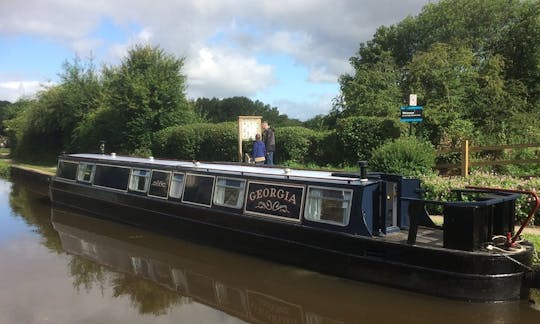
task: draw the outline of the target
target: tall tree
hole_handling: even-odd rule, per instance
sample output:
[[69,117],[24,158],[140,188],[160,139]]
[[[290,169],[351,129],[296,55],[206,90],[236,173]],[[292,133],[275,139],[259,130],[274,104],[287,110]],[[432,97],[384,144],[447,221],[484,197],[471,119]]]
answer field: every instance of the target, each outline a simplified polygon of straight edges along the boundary
[[264,120],[268,121],[270,124],[278,126],[297,126],[302,124],[299,120],[289,118],[287,115],[279,113],[278,109],[262,102],[258,100],[254,101],[246,97],[241,97],[237,96],[228,98],[220,99],[214,98],[210,99],[206,98],[199,98],[194,102],[195,109],[201,116],[211,122],[216,123],[230,121],[236,121],[239,116],[254,116],[258,115],[262,116]]
[[114,148],[126,153],[147,153],[151,147],[152,133],[167,127],[189,123],[195,119],[195,115],[189,105],[185,95],[186,78],[182,71],[184,60],[165,53],[161,48],[146,46],[137,46],[128,52],[127,56],[118,67],[105,67],[104,72],[104,107],[100,111],[100,115],[93,116],[94,120],[103,120],[103,115],[113,119],[108,122],[109,127],[114,127],[114,132],[107,132],[104,139]]
[[101,85],[91,60],[84,63],[76,57],[72,62],[66,61],[63,66],[63,70],[60,74],[60,83],[43,89],[38,93],[35,100],[22,99],[11,106],[18,108],[13,118],[5,123],[11,129],[10,138],[15,146],[12,152],[14,156],[21,160],[54,160],[61,151],[78,151],[78,144],[73,141],[72,135],[75,129],[79,127],[85,115],[98,107],[101,94]]
[[469,136],[473,133],[480,134],[484,141],[496,140],[512,141],[512,137],[520,140],[526,133],[530,138],[530,131],[539,136],[537,125],[540,113],[540,1],[534,0],[515,1],[497,0],[443,0],[426,5],[418,16],[406,18],[396,25],[380,27],[371,40],[361,44],[356,55],[350,61],[356,73],[340,76],[341,98],[332,113],[339,118],[355,115],[374,116],[395,116],[403,100],[410,93],[419,93],[419,104],[424,105],[426,117],[421,130],[435,144],[441,144],[456,136]]

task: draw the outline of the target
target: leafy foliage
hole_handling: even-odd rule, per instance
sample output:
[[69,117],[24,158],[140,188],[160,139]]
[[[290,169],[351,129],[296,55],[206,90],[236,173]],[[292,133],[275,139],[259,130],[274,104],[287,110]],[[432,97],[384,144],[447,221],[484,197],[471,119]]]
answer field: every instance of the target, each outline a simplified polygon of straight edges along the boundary
[[268,121],[271,125],[280,126],[298,126],[302,124],[299,120],[291,119],[286,114],[280,114],[277,108],[263,103],[257,100],[252,102],[248,97],[235,97],[220,99],[214,98],[210,99],[206,98],[199,98],[194,103],[195,111],[202,117],[208,121],[216,123],[230,121],[236,121],[239,116],[262,116],[263,120]]
[[419,176],[433,173],[432,168],[435,161],[435,150],[429,142],[421,141],[413,137],[403,137],[390,142],[386,143],[373,151],[370,163],[370,169],[376,171],[395,174],[399,174],[405,176]]
[[343,160],[350,165],[355,165],[358,160],[370,160],[372,150],[381,145],[388,140],[398,138],[400,135],[402,126],[394,119],[388,119],[376,117],[370,117],[359,116],[355,117],[351,117],[338,120],[336,132],[337,138],[340,145],[343,149]]
[[[105,108],[102,112],[115,118],[111,121],[114,133],[105,138],[113,149],[123,152],[131,153],[137,150],[149,150],[152,144],[152,133],[170,126],[185,124],[195,121],[195,117],[185,98],[185,77],[181,72],[183,65],[183,60],[167,54],[161,49],[148,46],[137,46],[128,52],[128,57],[117,67],[105,67],[104,72],[104,104]],[[106,109],[112,109],[114,112],[107,112]]]
[[64,70],[60,75],[62,82],[58,85],[47,88],[41,91],[34,100],[22,99],[10,106],[8,111],[12,118],[4,122],[8,129],[11,144],[14,148],[12,154],[16,159],[28,161],[53,161],[61,151],[77,151],[78,145],[72,141],[72,133],[80,124],[84,115],[96,108],[101,94],[101,86],[91,60],[84,65],[77,57],[72,63],[66,61],[63,66]]
[[156,134],[153,149],[154,154],[164,157],[187,160],[220,161],[236,161],[238,144],[236,123],[229,122],[217,124],[200,123],[166,128]]
[[0,178],[3,178],[8,179],[10,175],[10,165],[5,160],[1,160],[0,158]]
[[[537,192],[540,190],[540,178],[527,178],[483,172],[473,172],[467,177],[439,177],[431,174],[421,177],[425,191],[424,198],[430,200],[448,201],[455,198],[452,193],[452,189],[459,188],[464,188],[467,186],[477,186],[524,190],[533,190]],[[520,221],[526,218],[531,207],[531,202],[527,196],[523,195],[516,203],[517,216]],[[539,226],[540,224],[538,216],[534,222]]]
[[275,133],[276,139],[276,155],[275,159],[282,162],[286,161],[300,163],[308,163],[308,153],[312,145],[312,139],[314,135],[315,131],[302,127],[283,127],[281,128],[277,128]]
[[341,95],[333,111],[340,119],[351,116],[396,116],[399,106],[410,93],[417,93],[419,104],[424,106],[425,120],[418,128],[418,134],[428,139],[437,146],[455,146],[463,137],[474,135],[479,141],[495,143],[521,142],[523,137],[538,137],[540,92],[540,2],[534,1],[473,0],[444,0],[426,5],[417,17],[408,17],[396,25],[380,27],[370,41],[361,44],[356,55],[349,59],[355,73],[340,76]]

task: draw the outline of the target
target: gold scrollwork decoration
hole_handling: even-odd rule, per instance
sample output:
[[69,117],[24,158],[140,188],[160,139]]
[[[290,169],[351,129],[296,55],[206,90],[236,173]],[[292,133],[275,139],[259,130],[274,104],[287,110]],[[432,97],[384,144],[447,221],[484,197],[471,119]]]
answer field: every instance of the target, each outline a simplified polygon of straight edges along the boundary
[[290,212],[287,207],[287,205],[285,205],[281,204],[277,201],[272,202],[271,200],[267,200],[265,201],[259,201],[256,207],[255,205],[256,210],[257,209],[262,209],[270,211],[278,212],[286,214],[289,214]]

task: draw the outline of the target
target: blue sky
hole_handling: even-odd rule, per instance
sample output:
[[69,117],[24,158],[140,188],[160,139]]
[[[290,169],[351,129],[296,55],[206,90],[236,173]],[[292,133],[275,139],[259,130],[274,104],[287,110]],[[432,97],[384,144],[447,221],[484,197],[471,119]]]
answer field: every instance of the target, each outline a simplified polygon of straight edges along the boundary
[[43,86],[57,81],[63,62],[78,56],[86,58],[92,55],[97,66],[118,64],[132,46],[139,44],[158,45],[171,54],[185,58],[184,72],[188,82],[187,94],[188,98],[245,96],[277,107],[281,113],[303,120],[330,112],[332,99],[339,94],[338,76],[352,71],[347,61],[357,50],[360,43],[370,39],[378,26],[394,24],[409,15],[416,15],[429,0],[258,0],[163,0],[159,1],[137,0],[92,0],[24,0],[26,1],[0,1],[0,100],[14,101],[23,96],[31,96]]

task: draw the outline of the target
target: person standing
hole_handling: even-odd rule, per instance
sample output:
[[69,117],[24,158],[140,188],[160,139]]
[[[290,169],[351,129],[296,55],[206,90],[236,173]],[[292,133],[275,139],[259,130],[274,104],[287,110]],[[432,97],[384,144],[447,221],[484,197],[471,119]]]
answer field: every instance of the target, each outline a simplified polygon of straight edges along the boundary
[[274,163],[275,141],[275,133],[274,129],[269,126],[268,121],[267,123],[266,121],[262,123],[263,133],[263,141],[265,145],[266,149],[266,159],[265,164],[269,165],[273,165]]
[[252,157],[256,165],[261,165],[265,163],[265,156],[266,152],[265,145],[261,140],[261,135],[256,133],[255,140],[253,143]]

